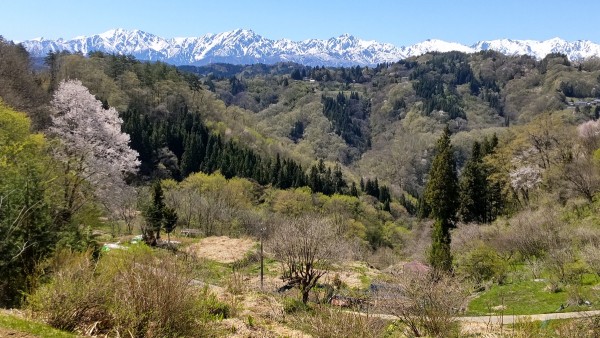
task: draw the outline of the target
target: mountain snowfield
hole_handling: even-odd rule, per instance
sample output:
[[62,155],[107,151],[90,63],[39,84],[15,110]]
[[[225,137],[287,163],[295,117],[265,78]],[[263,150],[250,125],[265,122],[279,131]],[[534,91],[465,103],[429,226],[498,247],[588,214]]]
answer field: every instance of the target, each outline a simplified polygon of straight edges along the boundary
[[550,53],[564,53],[572,60],[579,60],[595,56],[600,57],[600,45],[586,40],[581,40],[570,42],[557,38],[544,41],[503,39],[478,42],[470,46],[433,39],[428,40],[409,46],[397,47],[391,44],[362,40],[347,34],[325,40],[312,39],[301,41],[292,41],[287,39],[273,40],[262,37],[251,30],[240,29],[216,34],[209,34],[199,37],[164,38],[138,30],[113,29],[103,33],[87,37],[82,36],[67,40],[48,40],[39,38],[21,42],[32,56],[41,57],[50,52],[65,51],[86,53],[96,51],[125,55],[132,55],[140,60],[161,61],[176,65],[202,65],[221,62],[235,64],[272,63],[289,61],[312,66],[334,66],[375,65],[379,63],[392,62],[434,51],[442,52],[457,51],[472,53],[484,50],[493,50],[508,55],[528,55],[540,59]]

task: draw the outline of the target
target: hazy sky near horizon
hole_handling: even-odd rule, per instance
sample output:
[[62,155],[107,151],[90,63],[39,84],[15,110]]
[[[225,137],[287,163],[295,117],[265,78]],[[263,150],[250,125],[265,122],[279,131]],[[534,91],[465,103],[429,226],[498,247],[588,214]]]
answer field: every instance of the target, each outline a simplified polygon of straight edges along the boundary
[[409,45],[428,39],[438,39],[470,45],[478,41],[505,38],[543,40],[558,37],[568,40],[590,40],[600,44],[600,31],[597,24],[600,13],[600,1],[516,0],[493,1],[477,0],[439,0],[431,1],[377,0],[365,1],[343,0],[257,0],[253,1],[233,0],[212,1],[176,0],[165,1],[151,0],[0,0],[2,15],[0,22],[0,34],[7,40],[21,41],[38,37],[53,39],[98,34],[114,28],[139,29],[165,38],[199,36],[209,33],[218,33],[239,28],[250,29],[266,38],[273,39],[287,38],[296,41],[312,38],[325,39],[347,33],[362,39],[391,43],[397,46]]

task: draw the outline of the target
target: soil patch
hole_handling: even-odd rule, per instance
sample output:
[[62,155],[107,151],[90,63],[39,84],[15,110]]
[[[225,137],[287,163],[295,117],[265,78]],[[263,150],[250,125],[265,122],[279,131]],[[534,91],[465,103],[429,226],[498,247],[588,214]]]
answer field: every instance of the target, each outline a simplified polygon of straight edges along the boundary
[[246,254],[247,253],[254,248],[257,243],[256,241],[246,238],[232,238],[225,236],[214,236],[201,239],[200,242],[191,245],[186,248],[185,251],[198,257],[214,260],[223,263],[231,263],[243,259]]
[[364,285],[364,281],[372,281],[378,277],[380,273],[378,270],[369,267],[363,262],[354,261],[352,262],[347,262],[341,265],[335,267],[334,271],[329,271],[329,273],[324,276],[322,282],[331,284],[337,276],[348,288],[361,289],[369,285]]
[[9,338],[35,338],[39,336],[37,336],[10,329],[0,327],[0,337]]
[[250,326],[247,320],[242,320],[238,318],[230,318],[222,321],[221,323],[232,333],[227,336],[229,338],[276,338],[280,337],[301,338],[310,338],[313,337],[300,331],[272,322],[265,322],[259,321],[256,325]]

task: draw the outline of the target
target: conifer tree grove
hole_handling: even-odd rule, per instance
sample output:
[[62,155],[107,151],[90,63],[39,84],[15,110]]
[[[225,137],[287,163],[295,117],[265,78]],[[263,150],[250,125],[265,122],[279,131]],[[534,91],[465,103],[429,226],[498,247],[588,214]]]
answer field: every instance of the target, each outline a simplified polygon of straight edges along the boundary
[[436,271],[450,271],[452,268],[452,257],[450,251],[450,230],[454,225],[456,221],[456,216],[459,204],[459,194],[455,161],[453,154],[453,150],[450,141],[450,132],[447,125],[443,134],[437,143],[436,150],[436,155],[433,161],[428,180],[424,193],[425,203],[429,206],[430,212],[430,216],[435,220],[432,236],[432,246],[429,256],[429,261]]
[[487,174],[483,162],[483,155],[481,145],[476,141],[473,146],[471,158],[467,162],[460,179],[460,213],[461,217],[464,222],[475,222],[484,223],[489,219],[488,214],[488,198],[487,193],[488,187]]

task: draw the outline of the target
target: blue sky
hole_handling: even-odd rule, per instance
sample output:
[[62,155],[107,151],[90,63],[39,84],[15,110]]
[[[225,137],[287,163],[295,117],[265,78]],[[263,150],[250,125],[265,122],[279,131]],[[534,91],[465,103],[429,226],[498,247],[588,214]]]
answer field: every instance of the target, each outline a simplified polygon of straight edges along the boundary
[[263,1],[221,0],[204,1],[182,0],[159,1],[115,0],[93,1],[81,0],[0,0],[1,17],[0,34],[10,40],[24,40],[42,36],[46,38],[70,38],[80,35],[93,35],[113,28],[140,29],[163,37],[196,36],[241,28],[250,29],[267,38],[301,40],[312,38],[324,39],[347,33],[363,39],[387,42],[400,46],[413,44],[429,38],[471,44],[478,41],[502,38],[543,40],[558,37],[571,41],[581,39],[600,43],[600,29],[597,22],[600,15],[600,1],[515,0],[440,0],[436,1],[372,0],[368,1],[340,0],[268,0]]

